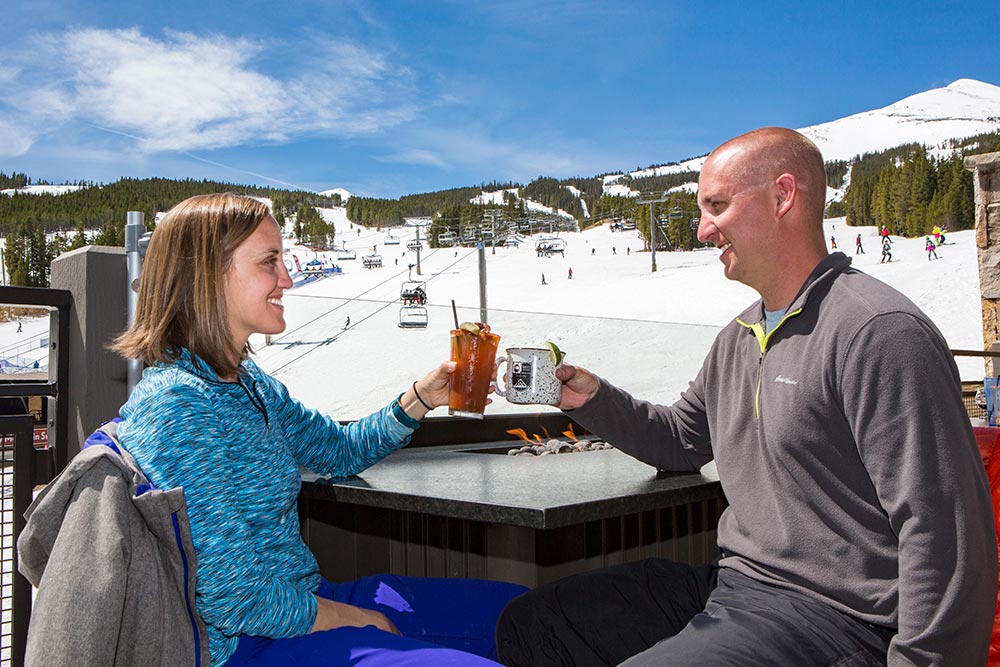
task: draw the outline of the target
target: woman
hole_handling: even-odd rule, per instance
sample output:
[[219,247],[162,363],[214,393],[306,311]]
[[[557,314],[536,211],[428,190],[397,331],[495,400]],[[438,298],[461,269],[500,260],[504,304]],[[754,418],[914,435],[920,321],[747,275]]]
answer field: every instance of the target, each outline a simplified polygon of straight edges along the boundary
[[331,664],[494,664],[457,648],[495,656],[492,636],[496,618],[506,602],[525,589],[511,584],[466,580],[436,580],[383,576],[338,585],[326,581],[300,535],[296,501],[300,488],[299,465],[334,476],[354,475],[405,444],[427,411],[447,403],[452,362],[444,362],[379,411],[347,426],[303,406],[250,359],[250,334],[276,335],[285,329],[282,293],[293,285],[282,259],[282,235],[267,206],[246,196],[218,194],[193,197],[175,206],[160,223],[150,243],[140,284],[135,324],[114,343],[115,350],[150,366],[122,409],[118,433],[122,443],[156,487],[184,489],[197,559],[197,609],[208,628],[212,665]]

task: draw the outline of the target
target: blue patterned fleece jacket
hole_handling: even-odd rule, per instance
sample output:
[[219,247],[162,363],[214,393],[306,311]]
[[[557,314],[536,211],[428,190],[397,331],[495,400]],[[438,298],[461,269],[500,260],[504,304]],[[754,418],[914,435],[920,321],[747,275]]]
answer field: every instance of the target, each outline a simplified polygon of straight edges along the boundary
[[242,634],[275,638],[307,635],[316,617],[314,592],[322,579],[315,559],[301,538],[296,502],[301,486],[298,464],[321,474],[344,476],[358,473],[405,444],[418,424],[394,403],[346,427],[290,398],[287,388],[247,359],[239,383],[222,382],[212,368],[185,349],[175,362],[147,369],[122,410],[118,433],[124,448],[134,456],[143,472],[160,489],[183,487],[197,559],[196,607],[207,626],[213,666],[226,663]]

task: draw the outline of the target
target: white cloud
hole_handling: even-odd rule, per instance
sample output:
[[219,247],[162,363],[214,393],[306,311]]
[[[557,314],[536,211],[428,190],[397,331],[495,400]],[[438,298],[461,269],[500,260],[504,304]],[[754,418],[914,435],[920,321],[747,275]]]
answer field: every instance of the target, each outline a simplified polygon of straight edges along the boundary
[[[0,105],[12,109],[7,126],[23,126],[29,143],[49,126],[76,121],[135,138],[143,152],[184,151],[259,143],[278,143],[305,136],[343,136],[374,133],[414,118],[415,106],[396,103],[410,87],[408,70],[395,67],[379,54],[349,41],[321,38],[296,46],[301,62],[286,79],[263,71],[256,63],[265,56],[269,45],[217,34],[203,35],[167,31],[162,38],[153,38],[133,28],[120,30],[82,29],[36,39],[32,53],[17,54],[24,65],[19,69],[9,66],[0,71],[0,81],[7,83],[0,92]],[[27,150],[20,146],[0,147],[0,154]]]
[[432,151],[420,149],[409,149],[379,158],[381,162],[395,163],[418,164],[442,168],[446,168],[450,165],[436,153]]
[[28,151],[36,137],[28,131],[28,128],[0,119],[0,156],[9,156],[13,157],[22,155]]
[[415,148],[400,152],[384,160],[400,162],[408,161],[420,163],[419,159],[404,160],[403,157],[418,158],[428,153],[441,165],[479,168],[488,165],[489,173],[497,178],[518,180],[527,182],[542,174],[549,175],[568,174],[578,167],[572,156],[579,153],[578,149],[562,140],[550,143],[536,138],[517,140],[495,138],[487,128],[471,126],[466,128],[431,129],[423,132],[410,142],[433,147],[433,152]]

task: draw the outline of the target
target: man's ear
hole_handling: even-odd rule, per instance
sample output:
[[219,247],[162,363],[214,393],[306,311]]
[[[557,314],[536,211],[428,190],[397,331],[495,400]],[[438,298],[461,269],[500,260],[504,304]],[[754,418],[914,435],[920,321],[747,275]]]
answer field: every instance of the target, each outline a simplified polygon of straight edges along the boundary
[[779,220],[794,206],[797,196],[797,183],[795,177],[788,173],[782,173],[775,181],[777,200],[776,216]]

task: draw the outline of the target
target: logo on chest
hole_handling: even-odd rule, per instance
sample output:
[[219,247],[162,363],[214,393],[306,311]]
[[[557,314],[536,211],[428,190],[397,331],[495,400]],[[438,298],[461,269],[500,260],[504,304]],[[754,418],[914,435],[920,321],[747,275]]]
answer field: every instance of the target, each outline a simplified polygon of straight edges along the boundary
[[774,379],[774,382],[789,385],[797,385],[799,381],[781,375],[777,375]]

